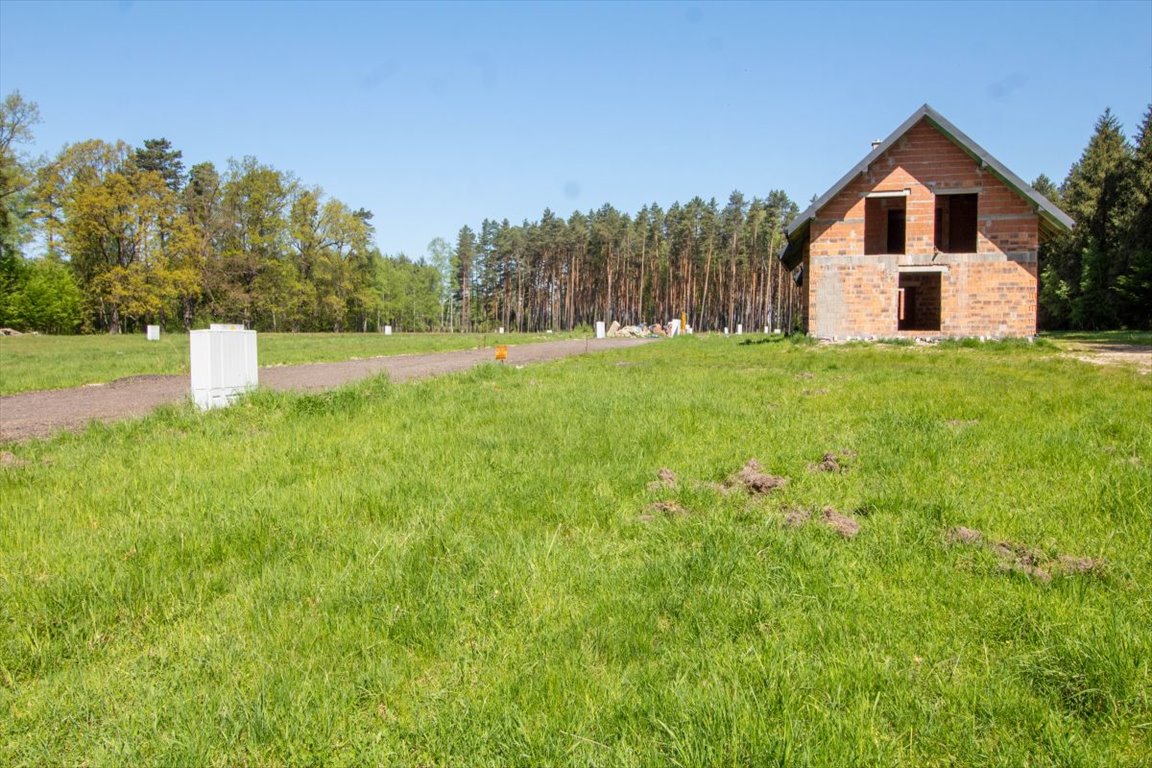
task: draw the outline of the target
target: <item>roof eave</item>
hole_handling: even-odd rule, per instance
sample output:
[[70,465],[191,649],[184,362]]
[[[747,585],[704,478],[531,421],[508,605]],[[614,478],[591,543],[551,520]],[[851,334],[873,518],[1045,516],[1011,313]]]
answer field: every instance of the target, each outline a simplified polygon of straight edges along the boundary
[[[924,104],[874,148],[846,174],[785,226],[785,234],[789,242],[780,252],[780,260],[790,269],[800,262],[795,257],[802,245],[803,238],[807,235],[809,225],[821,208],[844,189],[856,176],[865,172],[872,163],[886,152],[909,130],[922,119],[927,119],[959,147],[996,175],[1001,181],[1034,204],[1038,215],[1054,231],[1069,231],[1075,226],[1073,220],[1049,200],[1021,179],[929,105]],[[784,260],[786,256],[796,261],[790,264]]]

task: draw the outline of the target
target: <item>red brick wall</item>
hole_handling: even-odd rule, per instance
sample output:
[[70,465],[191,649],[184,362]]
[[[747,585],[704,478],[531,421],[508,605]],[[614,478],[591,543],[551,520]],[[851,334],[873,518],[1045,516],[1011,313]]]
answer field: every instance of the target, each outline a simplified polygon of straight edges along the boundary
[[[1029,335],[1035,334],[1036,254],[1038,247],[1038,219],[1030,203],[1004,184],[925,120],[916,125],[817,213],[811,225],[806,273],[808,329],[817,336],[897,336],[896,292],[900,266],[943,267],[941,334],[982,336]],[[939,254],[935,252],[935,204],[937,191],[979,188],[976,254]],[[907,191],[905,255],[865,256],[865,196],[872,191]]]

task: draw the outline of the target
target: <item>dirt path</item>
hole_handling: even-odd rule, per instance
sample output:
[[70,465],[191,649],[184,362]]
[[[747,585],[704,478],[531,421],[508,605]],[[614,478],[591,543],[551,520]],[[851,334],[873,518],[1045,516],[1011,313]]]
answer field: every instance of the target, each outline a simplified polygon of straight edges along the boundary
[[1149,374],[1152,370],[1152,345],[1146,345],[1115,342],[1069,342],[1061,344],[1077,359],[1086,362],[1102,365],[1133,365],[1141,374]]
[[[92,420],[109,421],[145,415],[160,405],[180,402],[189,397],[189,376],[185,375],[148,375],[128,377],[106,384],[0,396],[0,442],[47,436],[58,431],[80,429]],[[353,361],[260,368],[259,385],[267,389],[311,391],[328,389],[381,372],[387,372],[391,381],[400,382],[465,370],[495,357],[493,348],[438,353],[382,357]],[[591,351],[599,351],[648,343],[648,339],[607,339],[595,341],[573,340],[509,346],[507,364],[516,365],[552,360]]]

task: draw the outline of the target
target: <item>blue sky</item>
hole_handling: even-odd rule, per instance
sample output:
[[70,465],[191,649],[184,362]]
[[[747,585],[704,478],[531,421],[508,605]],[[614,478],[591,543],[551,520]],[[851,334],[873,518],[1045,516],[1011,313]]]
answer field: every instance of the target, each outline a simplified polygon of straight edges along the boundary
[[17,89],[41,108],[35,153],[53,154],[67,143],[94,137],[140,145],[144,139],[165,136],[184,153],[185,165],[251,155],[355,206],[374,210],[380,249],[419,256],[436,235],[452,241],[459,227],[489,218],[536,219],[546,206],[563,215],[609,203],[631,213],[650,201],[665,205],[697,195],[724,200],[733,188],[755,197],[781,188],[802,205],[829,186],[920,105],[928,102],[1026,180],[1044,172],[1059,182],[1085,146],[1097,117],[1110,106],[1131,136],[1152,99],[1152,3],[525,3],[497,4],[0,2],[0,94]]

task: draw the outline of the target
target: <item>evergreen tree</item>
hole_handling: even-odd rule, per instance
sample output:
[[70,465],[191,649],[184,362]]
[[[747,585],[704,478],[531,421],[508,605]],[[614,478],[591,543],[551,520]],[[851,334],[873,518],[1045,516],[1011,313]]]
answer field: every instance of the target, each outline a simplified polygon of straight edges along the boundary
[[454,262],[457,290],[457,298],[459,302],[461,314],[460,328],[464,332],[470,332],[472,327],[471,304],[474,262],[476,250],[476,242],[474,232],[466,225],[459,230],[454,257]]
[[1095,132],[1080,159],[1072,168],[1062,189],[1062,195],[1067,211],[1077,223],[1071,246],[1057,263],[1058,277],[1069,286],[1071,299],[1071,322],[1078,327],[1093,329],[1113,327],[1118,320],[1110,290],[1118,276],[1126,271],[1126,262],[1121,249],[1125,223],[1129,220],[1131,148],[1118,121],[1107,109],[1096,124]]
[[145,140],[143,147],[135,150],[134,157],[137,169],[143,172],[154,172],[159,174],[169,188],[174,192],[178,192],[183,185],[184,175],[184,168],[182,160],[182,152],[173,149],[170,141],[165,138]]
[[1127,268],[1116,278],[1117,313],[1122,323],[1130,327],[1152,329],[1152,105],[1150,105],[1137,134],[1128,187],[1131,196],[1130,211],[1122,246],[1127,258]]

